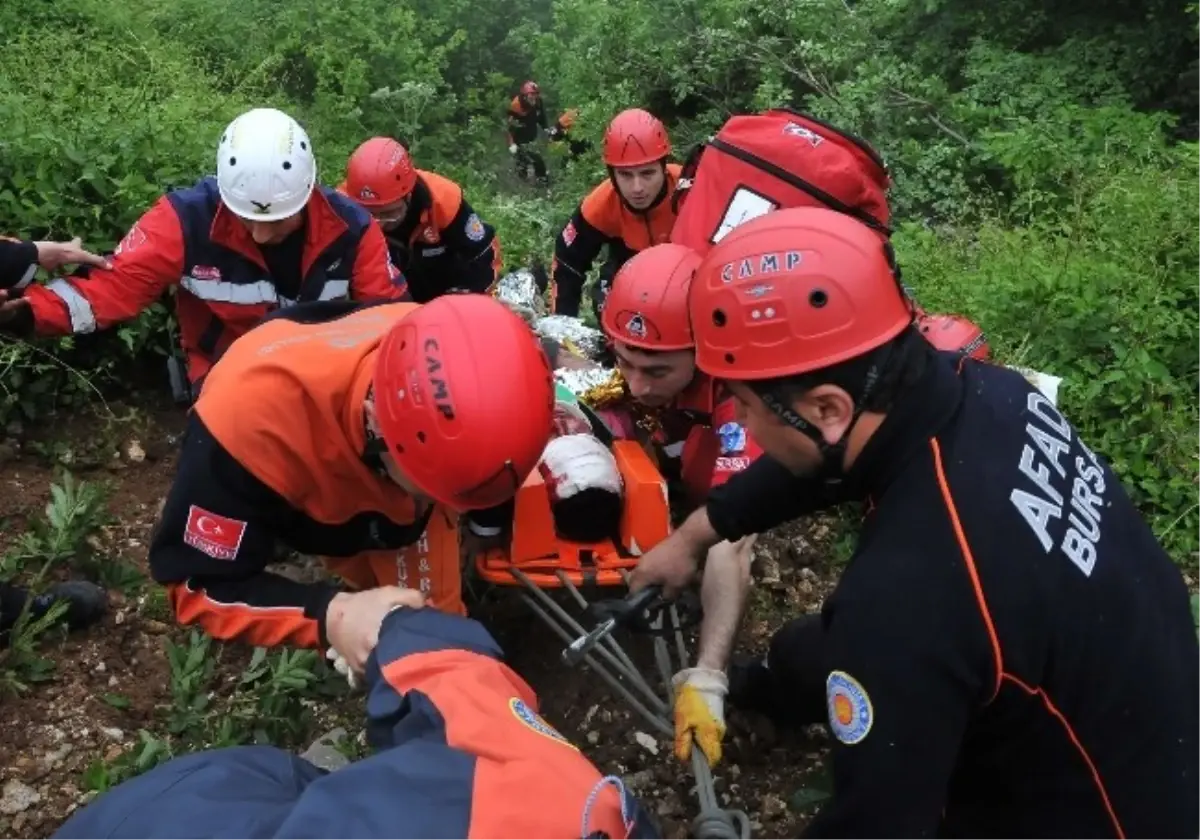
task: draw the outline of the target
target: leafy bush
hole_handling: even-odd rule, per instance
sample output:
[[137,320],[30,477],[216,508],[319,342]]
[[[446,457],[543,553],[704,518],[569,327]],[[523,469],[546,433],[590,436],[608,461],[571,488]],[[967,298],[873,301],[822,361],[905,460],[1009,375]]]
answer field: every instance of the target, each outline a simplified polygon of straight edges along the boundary
[[1196,349],[1198,343],[1196,266],[1200,258],[1196,144],[1158,151],[1166,160],[1126,157],[1120,143],[1111,155],[1055,163],[1087,169],[1072,183],[1070,212],[1014,228],[993,220],[973,229],[936,232],[911,225],[901,231],[896,242],[906,277],[927,309],[963,312],[986,326],[994,352],[1002,359],[1021,363],[1065,377],[1059,402],[1089,444],[1110,461],[1175,557],[1194,565],[1200,519],[1197,508],[1197,393],[1200,387]]

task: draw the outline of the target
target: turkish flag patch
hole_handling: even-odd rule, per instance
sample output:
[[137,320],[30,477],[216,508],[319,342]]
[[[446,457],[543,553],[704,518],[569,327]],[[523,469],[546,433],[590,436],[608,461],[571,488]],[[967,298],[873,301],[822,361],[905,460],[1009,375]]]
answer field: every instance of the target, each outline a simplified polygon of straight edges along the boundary
[[184,535],[184,543],[216,559],[233,561],[236,557],[247,527],[247,522],[218,515],[193,504],[189,509],[188,520]]

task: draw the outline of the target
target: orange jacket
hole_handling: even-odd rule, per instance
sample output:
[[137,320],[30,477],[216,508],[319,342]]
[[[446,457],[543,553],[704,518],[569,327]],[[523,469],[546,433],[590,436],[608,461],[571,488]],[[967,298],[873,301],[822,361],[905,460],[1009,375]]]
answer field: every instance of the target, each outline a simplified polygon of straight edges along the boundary
[[411,196],[407,216],[395,227],[384,232],[392,260],[407,277],[409,291],[414,301],[425,303],[453,288],[488,294],[499,277],[502,262],[500,242],[494,227],[484,221],[467,201],[459,184],[437,173],[417,169],[418,180]]
[[191,416],[177,474],[150,546],[150,565],[155,579],[168,586],[179,621],[199,624],[213,636],[267,646],[284,643],[312,647],[324,644],[323,617],[336,589],[327,583],[298,583],[266,571],[278,540],[303,553],[340,559],[389,549],[393,568],[397,550],[420,542],[438,508],[419,510],[413,499],[384,474],[368,452],[363,403],[370,389],[378,345],[390,327],[418,306],[410,303],[381,304],[307,324],[292,320],[317,308],[348,308],[344,303],[292,307],[246,334],[215,365]]
[[539,99],[536,105],[531,107],[525,104],[519,95],[512,99],[507,112],[508,143],[521,145],[533,142],[537,139],[539,129],[546,130],[548,126],[543,100]]
[[651,246],[668,242],[676,218],[672,199],[681,171],[678,164],[667,164],[663,196],[647,211],[633,211],[622,199],[611,179],[603,181],[584,199],[557,238],[552,271],[552,294],[555,313],[578,316],[584,281],[600,251],[606,244],[609,248],[608,263],[612,273],[634,254]]

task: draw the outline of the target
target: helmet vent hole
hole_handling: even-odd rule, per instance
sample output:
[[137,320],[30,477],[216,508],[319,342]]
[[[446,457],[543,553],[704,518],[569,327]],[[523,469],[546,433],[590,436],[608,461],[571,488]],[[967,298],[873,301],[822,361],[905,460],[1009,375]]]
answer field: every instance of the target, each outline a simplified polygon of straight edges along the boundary
[[731,353],[727,353],[724,355],[724,359],[727,364],[733,365],[735,362],[735,355]]
[[284,161],[282,164],[282,168],[285,170],[289,170],[293,167],[290,161]]
[[426,434],[422,431],[417,431],[416,436],[418,441],[423,444],[426,443]]
[[237,161],[236,157],[231,156],[229,160],[229,165],[232,166],[236,166]]
[[718,309],[713,311],[712,316],[712,321],[715,326],[722,327],[726,325],[727,321],[727,317],[723,310]]
[[301,149],[307,151],[308,147],[308,146],[306,142],[302,140],[299,145]]
[[811,292],[809,296],[809,302],[812,307],[817,309],[822,308],[828,303],[828,295],[823,289],[816,289]]

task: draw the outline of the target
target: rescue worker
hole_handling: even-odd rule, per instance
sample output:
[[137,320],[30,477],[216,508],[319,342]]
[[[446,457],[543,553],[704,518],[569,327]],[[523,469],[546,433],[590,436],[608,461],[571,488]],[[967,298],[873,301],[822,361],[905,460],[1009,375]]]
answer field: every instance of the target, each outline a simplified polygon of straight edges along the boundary
[[[67,606],[56,621],[72,630],[81,629],[98,621],[107,610],[107,595],[104,589],[87,581],[68,581],[54,584],[43,593],[35,596],[26,589],[10,583],[0,582],[0,648],[8,646],[11,632],[21,615],[28,609],[28,622],[36,621],[47,615],[56,603],[66,600]],[[79,237],[68,242],[32,241],[0,237],[0,312],[20,306],[19,298],[8,299],[9,292],[19,292],[31,283],[38,268],[53,271],[70,264],[105,267],[107,259],[83,249]]]
[[248,837],[476,838],[661,837],[648,815],[618,777],[605,776],[538,714],[538,698],[524,681],[504,663],[502,651],[487,631],[473,620],[421,608],[420,595],[409,588],[397,605],[372,604],[364,618],[379,634],[368,669],[367,731],[373,754],[330,773],[283,749],[266,745],[224,747],[177,757],[113,788],[74,813],[55,833],[54,838],[128,837],[149,839],[179,835],[182,825],[188,837]]
[[461,186],[440,174],[415,168],[407,148],[392,138],[374,137],[361,144],[349,158],[346,179],[337,189],[367,209],[383,230],[393,264],[404,274],[412,300],[421,304],[449,291],[488,292],[498,278],[501,263],[500,244],[494,228],[482,220],[464,196]]
[[831,503],[865,501],[868,509],[855,553],[822,611],[828,726],[833,737],[833,796],[807,829],[808,836],[1198,836],[1200,652],[1183,579],[1113,474],[1049,400],[1016,372],[936,350],[918,332],[889,251],[865,225],[828,209],[800,208],[774,212],[736,228],[705,257],[692,284],[689,303],[699,370],[723,381],[736,398],[748,428],[768,455],[758,460],[792,473],[791,482],[731,481],[677,531],[643,557],[631,584],[635,590],[655,582],[677,588],[691,577],[703,548],[719,539],[734,540]]
[[[284,645],[322,649],[361,674],[374,628],[362,627],[358,606],[402,587],[418,588],[435,608],[462,614],[459,569],[458,513],[498,507],[500,513],[481,525],[490,529],[512,511],[505,506],[537,462],[550,435],[554,395],[549,364],[530,328],[498,301],[483,295],[446,295],[426,304],[314,304],[281,310],[232,345],[213,370],[191,414],[175,479],[150,542],[149,560],[153,578],[166,586],[176,616],[182,624],[197,624],[213,637],[261,646]],[[277,539],[299,553],[321,556],[354,593],[325,582],[299,583],[267,571]]]
[[[600,321],[632,400],[655,411],[658,430],[651,441],[674,498],[690,510],[702,504],[709,492],[748,467],[761,452],[737,418],[733,397],[717,382],[696,368],[693,336],[688,317],[687,296],[700,256],[687,247],[669,243],[650,247],[631,258],[617,273]],[[723,701],[728,690],[726,671],[749,586],[754,535],[722,542],[710,547],[700,592],[703,615],[695,666],[675,674],[675,750],[680,760],[688,761],[694,738],[712,766],[719,762],[725,726]]]
[[603,142],[603,157],[610,177],[593,189],[578,207],[557,238],[551,278],[554,313],[578,317],[585,279],[601,250],[607,246],[607,257],[592,293],[594,312],[598,322],[613,275],[630,256],[650,246],[667,242],[675,219],[671,198],[682,167],[666,162],[672,148],[665,127],[657,118],[642,109],[629,109],[618,114],[607,127]]
[[272,310],[295,302],[338,299],[400,299],[405,291],[403,276],[389,263],[384,236],[366,211],[330,189],[316,186],[316,165],[310,140],[298,122],[276,109],[253,109],[234,119],[222,135],[217,150],[217,175],[163,196],[134,224],[111,256],[111,268],[93,267],[84,274],[24,288],[19,306],[0,311],[6,331],[45,336],[91,333],[135,317],[173,286],[176,294],[176,310],[192,397],[199,393],[210,366],[229,344]]
[[571,108],[563,112],[547,132],[549,140],[553,143],[566,143],[568,156],[572,161],[585,154],[589,147],[586,142],[572,137],[571,131],[579,113],[578,109]]
[[513,157],[519,173],[523,180],[528,178],[530,168],[536,180],[545,184],[547,176],[546,162],[533,146],[539,136],[539,131],[548,132],[547,117],[537,82],[530,80],[523,83],[517,96],[512,99],[507,112],[507,128],[508,150]]

